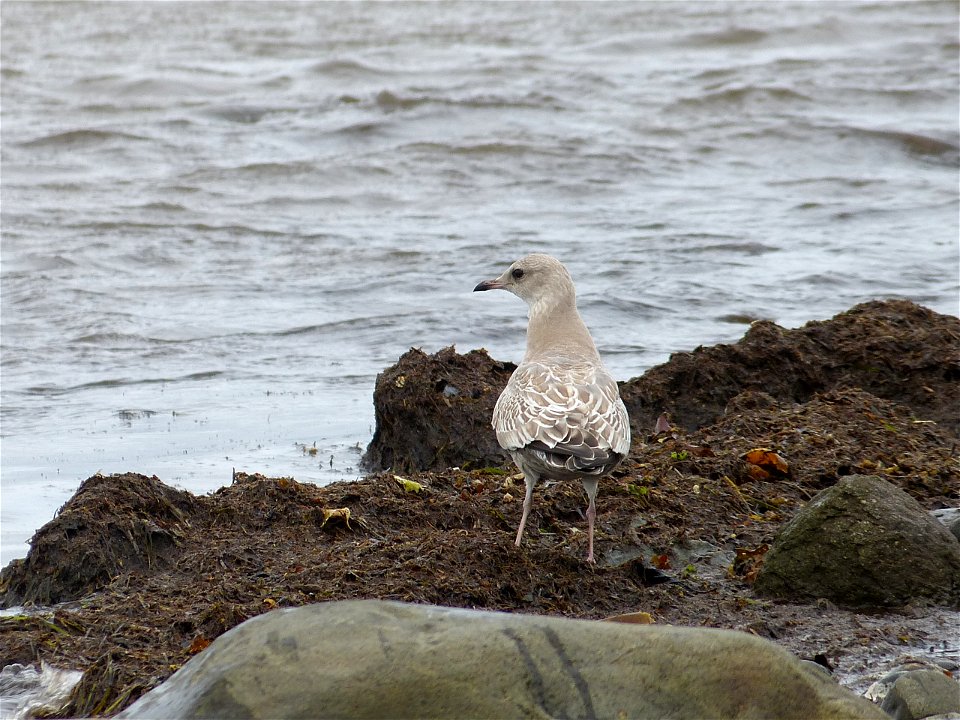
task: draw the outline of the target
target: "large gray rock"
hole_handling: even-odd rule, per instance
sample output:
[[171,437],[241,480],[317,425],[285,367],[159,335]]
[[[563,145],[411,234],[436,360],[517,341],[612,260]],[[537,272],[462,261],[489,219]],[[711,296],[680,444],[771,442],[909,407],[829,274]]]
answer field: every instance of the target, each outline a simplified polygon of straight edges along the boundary
[[123,712],[119,718],[231,718],[619,718],[862,718],[890,720],[880,709],[810,669],[784,649],[753,635],[724,630],[609,623],[367,600],[334,602],[271,612],[248,621],[226,633],[164,683]]
[[825,598],[845,607],[899,606],[920,598],[952,606],[960,605],[960,543],[945,526],[930,515],[911,497],[885,480],[874,476],[848,476],[816,496],[779,533],[758,574],[754,589],[761,594],[794,599]]
[[940,671],[924,669],[904,674],[896,680],[883,702],[882,707],[894,720],[918,720],[932,716],[960,713],[960,685]]

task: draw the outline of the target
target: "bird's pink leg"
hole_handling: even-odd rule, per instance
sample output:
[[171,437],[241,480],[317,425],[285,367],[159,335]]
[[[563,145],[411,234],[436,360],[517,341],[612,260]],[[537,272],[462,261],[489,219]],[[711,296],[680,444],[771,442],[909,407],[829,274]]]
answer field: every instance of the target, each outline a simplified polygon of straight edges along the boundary
[[515,545],[519,547],[521,543],[521,539],[532,504],[532,496],[533,490],[536,480],[525,475],[526,490],[521,521],[518,530],[516,537]]
[[588,563],[595,564],[593,547],[594,543],[594,527],[596,515],[596,509],[595,502],[598,486],[598,479],[592,478],[588,479],[584,478],[581,481],[588,496],[589,502],[586,514],[588,522],[588,553],[586,559]]
[[595,564],[593,548],[594,534],[594,526],[596,515],[595,503],[592,497],[591,499],[586,512],[588,523],[588,552],[586,560],[590,563]]

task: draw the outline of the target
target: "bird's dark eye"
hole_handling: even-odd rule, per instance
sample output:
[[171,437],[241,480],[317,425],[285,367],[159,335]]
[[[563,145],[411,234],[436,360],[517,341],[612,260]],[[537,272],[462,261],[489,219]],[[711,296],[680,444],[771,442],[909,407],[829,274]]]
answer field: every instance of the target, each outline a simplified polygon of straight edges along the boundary
[[524,275],[524,270],[520,268],[517,268],[513,270],[511,274],[514,279],[521,279]]

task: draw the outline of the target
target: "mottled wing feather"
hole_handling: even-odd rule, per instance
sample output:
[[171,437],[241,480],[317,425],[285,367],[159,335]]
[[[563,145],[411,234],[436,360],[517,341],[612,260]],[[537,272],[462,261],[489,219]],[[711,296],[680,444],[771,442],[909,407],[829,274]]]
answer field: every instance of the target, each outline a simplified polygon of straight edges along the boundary
[[630,440],[629,422],[615,382],[603,368],[587,363],[561,367],[551,367],[537,363],[528,363],[520,366],[514,373],[497,402],[492,423],[500,445],[515,455],[527,456],[537,463],[539,474],[563,476],[606,473],[629,452]]

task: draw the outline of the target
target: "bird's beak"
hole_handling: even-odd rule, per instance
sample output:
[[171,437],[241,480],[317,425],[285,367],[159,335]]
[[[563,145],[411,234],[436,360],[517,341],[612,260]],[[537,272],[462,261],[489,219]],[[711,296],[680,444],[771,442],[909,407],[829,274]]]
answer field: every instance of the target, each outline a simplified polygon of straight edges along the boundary
[[480,283],[474,288],[474,292],[479,291],[483,291],[495,289],[504,289],[504,285],[498,277],[497,279],[487,280]]

